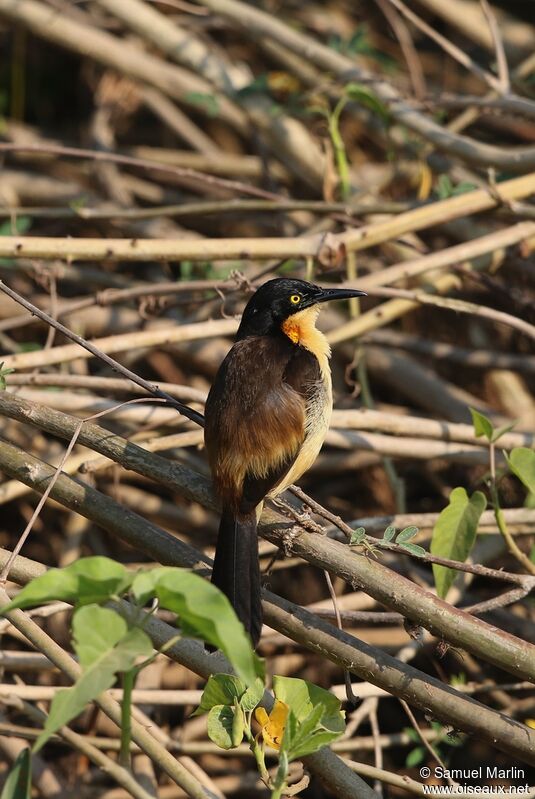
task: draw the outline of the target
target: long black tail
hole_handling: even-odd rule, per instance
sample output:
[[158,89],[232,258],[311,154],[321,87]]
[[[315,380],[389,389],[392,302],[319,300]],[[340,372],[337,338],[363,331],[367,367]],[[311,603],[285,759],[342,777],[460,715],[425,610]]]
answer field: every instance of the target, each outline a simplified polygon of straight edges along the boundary
[[229,599],[238,617],[242,622],[256,647],[260,637],[262,624],[261,589],[258,549],[257,524],[255,511],[238,519],[231,511],[224,509],[221,518],[212,577],[212,581]]

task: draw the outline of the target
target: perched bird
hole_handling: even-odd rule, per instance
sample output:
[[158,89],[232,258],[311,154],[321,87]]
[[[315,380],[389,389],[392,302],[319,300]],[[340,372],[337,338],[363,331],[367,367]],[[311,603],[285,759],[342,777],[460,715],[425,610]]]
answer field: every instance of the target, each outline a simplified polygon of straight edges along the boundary
[[235,343],[222,363],[208,396],[205,411],[205,443],[215,489],[221,501],[222,511],[212,577],[212,582],[226,594],[256,647],[262,627],[261,588],[258,554],[257,522],[266,497],[275,497],[300,477],[314,462],[321,448],[329,425],[332,409],[331,373],[329,364],[330,348],[325,337],[315,326],[321,302],[361,296],[363,291],[320,287],[302,280],[279,278],[264,283],[250,299],[244,311]]

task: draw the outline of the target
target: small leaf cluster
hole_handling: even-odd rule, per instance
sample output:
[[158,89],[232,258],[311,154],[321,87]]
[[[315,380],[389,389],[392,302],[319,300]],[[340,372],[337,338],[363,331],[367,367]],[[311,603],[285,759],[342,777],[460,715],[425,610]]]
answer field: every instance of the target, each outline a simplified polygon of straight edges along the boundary
[[208,714],[208,735],[213,742],[223,749],[228,750],[239,746],[242,742],[250,723],[251,714],[262,699],[264,692],[264,681],[258,677],[253,684],[247,687],[243,681],[233,675],[223,674],[217,674],[210,677],[202,694],[201,702],[194,715]]
[[[439,722],[432,721],[431,727],[437,735],[433,748],[444,762],[448,761],[447,750],[443,750],[442,747],[460,747],[466,737],[449,733]],[[414,728],[410,727],[403,730],[409,739],[418,745],[411,749],[406,758],[405,764],[408,768],[417,766],[423,762],[427,755],[427,749],[421,744],[421,740],[417,731]]]
[[438,177],[436,192],[440,200],[459,195],[473,190],[477,188],[472,182],[461,182],[454,186],[448,174],[442,174]]
[[415,526],[409,526],[405,528],[398,533],[394,526],[388,526],[385,530],[381,539],[367,538],[364,527],[359,527],[352,531],[350,539],[350,545],[368,545],[388,549],[395,544],[414,556],[421,557],[426,554],[425,549],[419,545],[413,543],[412,540],[420,530]]
[[415,537],[419,531],[417,527],[412,525],[405,528],[398,533],[393,525],[386,528],[380,543],[386,544],[394,543],[414,556],[421,557],[425,554],[425,549],[419,545],[412,543],[411,539]]
[[494,427],[490,419],[482,413],[473,408],[470,408],[475,435],[476,437],[485,436],[489,442],[493,444],[496,443],[499,438],[509,431],[515,426],[516,422],[514,421],[496,429]]
[[[104,557],[88,557],[80,560],[62,569],[52,569],[29,583],[1,612],[38,606],[48,602],[62,600],[75,606],[72,620],[73,648],[78,656],[82,672],[73,687],[58,691],[53,700],[45,726],[34,747],[37,752],[54,732],[77,716],[89,702],[116,683],[118,674],[136,673],[153,659],[153,646],[143,626],[148,616],[141,609],[148,602],[156,599],[161,607],[176,613],[179,618],[183,635],[202,639],[223,651],[246,688],[255,685],[261,667],[243,627],[237,618],[227,598],[213,585],[196,574],[181,568],[161,567],[135,573],[127,570],[123,565]],[[133,606],[133,612],[127,619],[112,609],[100,606],[112,600],[117,600],[127,595]]]
[[[433,555],[463,562],[469,557],[476,540],[477,530],[482,513],[487,507],[487,498],[482,491],[475,491],[470,497],[464,488],[456,487],[451,492],[448,504],[440,514],[434,527],[430,548]],[[531,496],[535,496],[535,451],[526,447],[517,447],[504,455],[511,472],[516,475],[528,490]],[[475,436],[484,436],[492,449],[502,436],[514,427],[515,421],[496,428],[488,417],[474,408],[470,408]],[[433,563],[433,570],[437,592],[441,598],[445,598],[457,574],[456,570]],[[495,481],[491,473],[490,485],[492,501],[495,508],[495,513],[500,513],[499,499]]]
[[[279,676],[273,677],[273,690],[275,701],[271,714],[259,705],[264,695],[264,684],[260,678],[249,688],[237,677],[217,673],[209,679],[195,714],[208,713],[208,735],[214,743],[226,750],[238,747],[244,738],[248,741],[257,761],[261,777],[273,791],[272,796],[279,796],[286,786],[289,762],[313,753],[337,739],[343,732],[345,723],[339,700],[329,692],[304,680]],[[274,779],[270,778],[265,767],[264,752],[266,745],[279,751],[279,768]],[[260,725],[260,731],[255,735],[252,727],[253,716]]]
[[[509,454],[503,452],[511,472],[525,485],[531,495],[535,495],[535,450],[525,447],[514,447]],[[515,426],[516,422],[509,423],[496,429],[488,417],[472,408],[470,408],[476,437],[485,436],[491,445],[494,445],[503,435],[511,430]]]

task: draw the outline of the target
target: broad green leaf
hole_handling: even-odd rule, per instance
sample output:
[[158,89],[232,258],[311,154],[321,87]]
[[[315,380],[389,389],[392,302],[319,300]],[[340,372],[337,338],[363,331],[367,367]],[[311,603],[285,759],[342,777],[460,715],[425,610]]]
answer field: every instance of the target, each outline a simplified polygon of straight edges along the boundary
[[350,538],[350,545],[357,545],[361,543],[364,539],[366,535],[365,528],[363,527],[359,527],[352,531]]
[[31,753],[29,748],[24,748],[18,755],[11,768],[3,787],[0,799],[30,799],[31,793]]
[[[321,724],[324,709],[321,705],[317,705],[304,720],[300,722],[296,721],[295,725],[291,724],[286,726],[282,742],[281,749],[285,751],[290,761],[306,755],[318,750],[324,743],[317,744],[317,737],[325,733],[325,731]],[[295,717],[293,711],[289,712]],[[334,736],[337,737],[339,733]]]
[[409,542],[418,532],[418,528],[414,526],[410,526],[403,529],[398,535],[396,539],[396,544],[403,544]]
[[261,678],[257,678],[254,684],[249,687],[242,696],[240,700],[240,703],[244,711],[251,711],[256,707],[261,700],[264,694],[264,682]]
[[289,749],[293,744],[296,739],[298,732],[298,722],[294,712],[290,708],[287,713],[282,739],[279,749],[283,751],[287,755]]
[[[296,714],[294,707],[290,707],[286,721],[281,747],[290,761],[300,758],[317,751],[340,737],[345,727],[343,714],[340,710],[340,703],[336,699],[336,705],[332,702],[333,696],[327,692],[308,683],[309,689],[317,689],[307,691],[309,697],[314,697],[314,703],[312,707],[309,702],[295,686],[290,686],[289,694],[295,701],[300,717]],[[308,714],[303,716],[306,707],[310,707]],[[327,693],[327,697],[321,695]]]
[[393,540],[396,534],[396,528],[393,526],[388,526],[385,530],[383,535],[383,539],[381,539],[385,542],[389,542]]
[[245,684],[235,676],[224,674],[217,674],[209,677],[202,695],[200,704],[193,715],[199,715],[210,710],[213,706],[222,705],[233,706],[238,699],[239,701],[245,691]]
[[292,710],[289,711],[281,747],[281,751],[285,752],[289,760],[296,760],[319,750],[336,740],[344,732],[344,723],[342,713],[338,712],[337,723],[328,727],[325,722],[328,721],[324,705],[320,704],[315,706],[302,721],[297,721]]
[[223,651],[231,663],[238,677],[243,680],[247,687],[253,684],[261,671],[261,662],[255,655],[249,638],[226,596],[210,582],[186,569],[169,567],[162,567],[137,575],[132,584],[132,591],[139,601],[145,601],[150,596],[157,596],[160,606],[176,613],[179,617],[183,633],[205,640]]
[[340,709],[340,701],[331,693],[307,681],[301,679],[278,676],[273,677],[273,689],[276,698],[284,702],[289,706],[296,717],[298,724],[306,720],[314,708],[320,705],[323,709],[321,720],[323,726],[333,731],[342,732],[345,727],[344,717]]
[[134,576],[122,565],[106,557],[95,556],[81,559],[62,569],[52,569],[28,583],[10,603],[1,609],[2,614],[11,609],[34,607],[50,601],[65,601],[80,605],[107,601],[112,595],[124,593],[129,586]]
[[[75,647],[81,659],[83,657],[88,665],[72,687],[58,692],[51,703],[50,712],[43,731],[34,745],[34,752],[38,751],[46,742],[54,732],[80,714],[87,704],[97,698],[99,694],[113,686],[117,678],[117,674],[132,669],[138,657],[148,657],[152,652],[152,643],[146,634],[138,627],[126,632],[126,624],[115,612],[94,605],[84,607],[77,611],[73,619]],[[90,640],[87,646],[80,640],[85,634]],[[124,628],[115,619],[111,621],[111,615],[123,622]],[[120,630],[124,631],[123,635],[118,637]]]
[[493,438],[494,428],[492,423],[488,417],[471,407],[469,408],[472,418],[475,435],[476,437],[484,436],[491,442]]
[[128,626],[124,618],[119,615],[116,611],[93,604],[84,606],[77,610],[73,615],[72,623],[73,641],[74,648],[83,669],[87,669],[100,657],[118,643],[128,633]]
[[[486,506],[487,502],[485,495],[478,490],[469,498],[466,491],[463,487],[456,487],[450,494],[448,506],[440,513],[433,531],[430,551],[434,555],[464,562],[470,553],[475,541],[479,519]],[[456,576],[455,570],[433,563],[433,570],[437,592],[440,598],[445,598]]]
[[307,737],[302,737],[298,734],[298,738],[288,753],[289,760],[296,760],[318,751],[324,747],[329,745],[341,736],[342,732],[335,732],[330,730],[318,728]]
[[525,447],[518,447],[513,449],[507,458],[508,464],[512,471],[521,481],[526,487],[530,493],[535,493],[535,451]]
[[174,570],[170,567],[158,567],[148,570],[142,570],[136,574],[132,582],[131,591],[137,603],[144,605],[150,600],[156,597],[156,586],[164,574]]
[[220,747],[226,750],[234,748],[233,739],[234,711],[231,707],[224,705],[217,705],[212,707],[208,715],[208,719],[207,730],[209,738]]

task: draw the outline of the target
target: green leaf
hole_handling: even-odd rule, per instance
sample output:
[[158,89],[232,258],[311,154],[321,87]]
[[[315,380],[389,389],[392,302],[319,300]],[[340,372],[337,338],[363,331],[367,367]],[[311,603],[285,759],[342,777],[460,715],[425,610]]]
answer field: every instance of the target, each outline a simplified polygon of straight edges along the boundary
[[396,528],[393,526],[388,526],[385,530],[383,535],[383,539],[381,539],[385,542],[391,542],[394,538],[396,534]]
[[524,447],[518,447],[513,449],[507,459],[508,464],[511,470],[521,481],[526,487],[531,494],[535,493],[535,451]]
[[425,548],[419,545],[411,543],[404,543],[400,545],[404,550],[417,557],[423,557],[426,553]]
[[340,709],[340,701],[331,693],[307,681],[294,678],[276,676],[272,679],[275,697],[288,705],[290,709],[281,746],[287,754],[289,759],[293,760],[316,751],[335,740],[342,734],[345,728],[344,714]]
[[125,592],[134,576],[122,565],[108,558],[96,556],[81,559],[62,569],[52,569],[28,583],[10,603],[1,609],[1,613],[17,608],[25,608],[37,606],[47,602],[60,600],[80,605],[107,601],[111,596]]
[[215,706],[222,705],[233,706],[238,699],[239,701],[245,691],[245,684],[235,676],[224,674],[217,674],[209,677],[202,695],[200,704],[193,715],[200,715],[210,710]]
[[366,535],[365,528],[363,527],[359,527],[352,531],[349,544],[352,545],[357,545],[361,543],[364,539]]
[[170,567],[162,567],[136,575],[132,585],[132,591],[138,601],[145,601],[151,596],[157,596],[160,606],[176,613],[179,617],[183,633],[200,638],[221,649],[231,663],[235,672],[247,687],[255,683],[257,676],[263,676],[263,668],[261,662],[254,653],[250,640],[226,596],[210,582],[186,569]]
[[304,721],[315,706],[321,705],[328,716],[336,717],[338,715],[343,726],[343,718],[340,714],[340,702],[332,693],[305,680],[275,675],[273,679],[273,689],[275,697],[289,706],[295,715],[298,722]]
[[284,751],[290,760],[296,759],[292,756],[304,741],[311,736],[320,723],[323,711],[322,706],[318,706],[299,722],[294,711],[290,707],[286,721],[281,743],[280,751]]
[[413,767],[419,765],[424,759],[425,755],[425,751],[423,747],[416,747],[408,754],[405,763],[406,767]]
[[84,670],[76,682],[72,687],[58,692],[51,703],[50,712],[43,731],[36,741],[33,751],[37,752],[44,745],[51,735],[82,712],[88,702],[93,701],[101,693],[114,685],[117,673],[131,670],[139,656],[146,657],[151,654],[153,648],[150,639],[139,627],[128,631],[126,622],[114,611],[94,605],[88,605],[79,609],[73,616],[74,645]]
[[[433,531],[431,543],[431,553],[437,556],[456,560],[464,562],[471,550],[475,541],[479,519],[487,503],[485,495],[478,490],[469,498],[465,489],[457,486],[450,494],[448,506],[440,513]],[[456,575],[456,570],[439,565],[433,563],[433,570],[437,592],[441,598],[445,598],[451,586]]]
[[3,787],[0,799],[30,799],[31,793],[31,754],[29,748],[24,748],[18,755],[11,768]]
[[498,441],[500,437],[514,428],[518,422],[518,420],[506,424],[496,429],[495,429],[492,440],[493,443]]
[[92,665],[105,653],[122,639],[128,632],[127,621],[115,611],[95,605],[85,605],[75,612],[72,619],[73,643],[75,651],[78,656],[81,667],[86,670]]
[[400,545],[406,543],[418,533],[418,528],[414,526],[408,526],[401,531],[398,535],[396,539],[396,543]]
[[489,441],[489,442],[493,440],[494,426],[488,417],[471,407],[469,408],[472,418],[475,435],[476,437],[485,436]]
[[264,682],[261,678],[257,678],[254,684],[247,689],[240,699],[240,704],[246,712],[254,709],[260,702],[264,694]]
[[234,711],[231,707],[224,705],[217,705],[212,708],[208,715],[208,721],[207,730],[209,738],[217,745],[226,750],[234,748],[233,739]]

